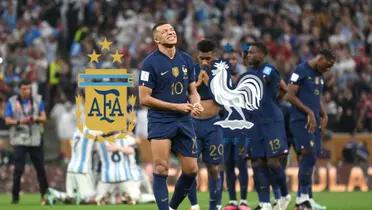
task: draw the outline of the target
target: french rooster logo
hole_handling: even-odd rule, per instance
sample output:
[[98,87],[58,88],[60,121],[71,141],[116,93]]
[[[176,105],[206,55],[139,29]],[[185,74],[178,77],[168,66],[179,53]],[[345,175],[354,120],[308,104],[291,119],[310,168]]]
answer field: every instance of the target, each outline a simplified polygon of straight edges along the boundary
[[[243,111],[243,109],[250,111],[257,110],[260,106],[260,102],[263,96],[263,85],[261,80],[257,76],[249,74],[243,76],[239,80],[236,87],[232,87],[229,79],[227,70],[229,67],[225,61],[221,61],[214,64],[215,69],[212,70],[213,77],[210,83],[211,90],[214,96],[217,103],[223,106],[228,112],[228,116],[224,120],[216,122],[215,125],[218,125],[224,128],[228,128],[232,130],[237,129],[250,129],[254,124],[246,120]],[[242,120],[231,120],[229,119],[233,111],[234,108],[239,114]]]

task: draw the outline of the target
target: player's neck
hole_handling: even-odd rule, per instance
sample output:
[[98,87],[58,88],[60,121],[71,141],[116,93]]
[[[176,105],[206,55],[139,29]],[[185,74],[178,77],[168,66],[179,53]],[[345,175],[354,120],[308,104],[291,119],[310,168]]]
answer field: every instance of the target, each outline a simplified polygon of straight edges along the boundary
[[318,72],[317,69],[316,63],[316,59],[315,58],[310,60],[309,59],[308,64],[311,68],[312,70],[313,68],[313,70]]
[[159,45],[159,51],[166,55],[167,56],[171,59],[173,59],[174,58],[176,53],[176,49],[175,46],[169,47],[163,45]]

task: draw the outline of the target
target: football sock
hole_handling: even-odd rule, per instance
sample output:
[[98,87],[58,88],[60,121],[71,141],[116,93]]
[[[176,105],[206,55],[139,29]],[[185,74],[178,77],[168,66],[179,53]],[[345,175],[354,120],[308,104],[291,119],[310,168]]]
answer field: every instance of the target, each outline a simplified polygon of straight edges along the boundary
[[190,189],[195,181],[195,174],[191,175],[190,175],[183,173],[182,173],[176,183],[174,193],[171,200],[169,204],[170,207],[174,209],[177,209],[180,204],[183,200],[188,194],[190,190]]
[[166,175],[165,175],[153,174],[153,188],[154,194],[158,208],[160,210],[169,210],[168,199],[167,177]]

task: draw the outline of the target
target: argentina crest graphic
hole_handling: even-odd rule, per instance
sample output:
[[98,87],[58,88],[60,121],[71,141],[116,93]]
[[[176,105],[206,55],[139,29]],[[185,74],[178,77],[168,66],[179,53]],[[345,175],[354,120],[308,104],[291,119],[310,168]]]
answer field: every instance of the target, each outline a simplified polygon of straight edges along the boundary
[[[85,110],[84,118],[86,127],[91,130],[100,131],[101,135],[98,136],[98,141],[108,140],[113,141],[117,138],[122,138],[134,130],[136,116],[134,108],[136,101],[136,97],[132,95],[129,97],[127,91],[128,87],[133,87],[133,75],[128,73],[126,69],[100,68],[86,68],[83,74],[79,74],[79,87],[84,88],[85,96],[84,110]],[[101,53],[109,53],[111,43],[106,38],[99,43],[102,49]],[[99,58],[102,54],[97,54],[94,50],[91,54],[88,54],[91,63],[99,63]],[[115,54],[111,54],[113,64],[116,62],[120,63],[123,55],[116,50]],[[82,103],[77,101],[77,107],[79,107],[78,103]],[[79,115],[76,119],[80,119]]]

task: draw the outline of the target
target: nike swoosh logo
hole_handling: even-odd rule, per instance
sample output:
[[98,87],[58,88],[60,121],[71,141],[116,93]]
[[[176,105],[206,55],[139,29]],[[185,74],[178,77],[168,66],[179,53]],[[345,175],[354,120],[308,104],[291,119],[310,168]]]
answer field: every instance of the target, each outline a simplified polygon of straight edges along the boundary
[[159,73],[161,74],[161,76],[165,75],[168,71],[163,72]]
[[164,198],[166,199],[161,199],[161,202],[164,202],[168,200],[168,198]]

